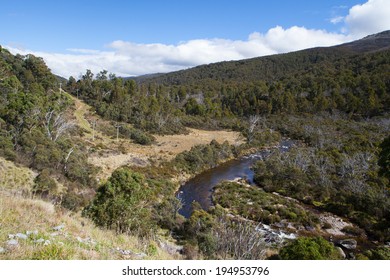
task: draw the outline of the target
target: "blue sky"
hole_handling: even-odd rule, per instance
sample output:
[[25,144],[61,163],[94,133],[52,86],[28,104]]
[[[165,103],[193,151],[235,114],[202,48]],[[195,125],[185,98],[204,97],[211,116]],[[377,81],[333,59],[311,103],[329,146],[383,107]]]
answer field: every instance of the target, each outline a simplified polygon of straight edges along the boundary
[[165,72],[217,61],[239,59],[296,50],[308,47],[332,45],[356,39],[371,33],[390,29],[390,0],[358,0],[296,1],[226,0],[182,0],[94,1],[88,0],[48,1],[38,0],[32,1],[2,0],[0,4],[0,44],[22,54],[29,52],[43,57],[49,66],[56,73],[67,77],[71,75],[77,76],[87,68],[96,71],[106,69],[119,75],[136,75],[154,72]]

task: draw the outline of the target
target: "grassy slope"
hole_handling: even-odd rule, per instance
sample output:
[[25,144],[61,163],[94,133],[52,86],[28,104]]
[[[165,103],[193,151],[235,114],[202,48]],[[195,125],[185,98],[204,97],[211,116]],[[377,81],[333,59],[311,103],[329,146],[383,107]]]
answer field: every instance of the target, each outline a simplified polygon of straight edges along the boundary
[[[134,236],[118,235],[109,230],[103,230],[96,227],[88,220],[77,214],[61,210],[50,203],[39,199],[34,199],[31,195],[31,189],[33,182],[34,172],[26,168],[16,167],[13,163],[0,158],[0,165],[1,169],[0,178],[1,185],[0,190],[0,249],[0,259],[132,259],[172,259],[180,257],[161,249],[160,240],[142,240]],[[26,234],[27,231],[38,231],[29,235],[27,239],[17,238],[19,244],[15,246],[7,245],[14,235],[18,233]],[[165,240],[161,240],[164,245],[170,243]],[[57,230],[53,229],[58,226],[63,229]]]

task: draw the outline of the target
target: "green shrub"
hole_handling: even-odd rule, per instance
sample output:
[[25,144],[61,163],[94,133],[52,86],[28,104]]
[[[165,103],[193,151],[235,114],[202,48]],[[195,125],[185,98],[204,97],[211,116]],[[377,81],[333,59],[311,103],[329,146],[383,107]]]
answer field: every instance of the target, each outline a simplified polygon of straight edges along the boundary
[[363,230],[357,227],[351,226],[345,226],[342,230],[344,233],[357,236],[361,235],[365,232]]
[[373,250],[372,250],[370,255],[369,256],[370,259],[375,260],[390,260],[390,248],[386,247],[380,247]]
[[56,244],[48,244],[50,245],[40,247],[40,248],[33,252],[33,254],[31,258],[34,260],[67,260],[72,259],[75,253],[75,251],[72,247]]
[[136,143],[142,145],[150,145],[154,143],[156,139],[155,138],[155,137],[148,133],[136,128],[131,127],[127,125],[122,125],[124,126],[120,127],[120,132],[122,136],[127,137],[131,139]]
[[52,197],[58,194],[58,187],[56,181],[52,178],[49,170],[48,169],[44,169],[35,179],[34,181],[35,185],[33,187],[33,193],[39,195],[43,197]]
[[338,253],[333,244],[327,241],[321,237],[311,238],[307,237],[303,237],[295,240],[288,245],[282,248],[279,253],[281,259],[286,260],[320,260],[335,259],[339,259]]
[[80,194],[77,194],[72,191],[67,191],[63,196],[61,202],[61,206],[69,210],[73,211],[77,211],[84,207],[88,204],[87,199],[87,198]]
[[152,213],[151,207],[154,200],[151,189],[143,175],[132,171],[126,168],[122,168],[115,171],[106,183],[99,187],[95,198],[90,205],[85,208],[84,214],[90,217],[97,225],[115,230],[120,233],[134,232],[143,235],[150,233],[155,227],[155,222],[151,219]]
[[176,157],[170,164],[175,167],[187,172],[191,174],[196,174],[208,169],[212,168],[216,166],[220,163],[229,159],[237,155],[236,147],[231,145],[226,141],[220,145],[216,140],[212,140],[209,145],[197,145],[192,147],[190,151],[185,151],[176,156]]

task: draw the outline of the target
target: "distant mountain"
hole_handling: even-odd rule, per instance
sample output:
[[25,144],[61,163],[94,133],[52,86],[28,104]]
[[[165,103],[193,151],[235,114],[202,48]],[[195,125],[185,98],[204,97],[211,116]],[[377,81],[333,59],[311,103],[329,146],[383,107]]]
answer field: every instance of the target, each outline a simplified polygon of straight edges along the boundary
[[333,47],[330,48],[332,48],[349,51],[352,52],[362,53],[367,52],[374,52],[386,50],[390,49],[390,30],[372,35],[370,35],[362,39],[348,43]]
[[273,55],[242,60],[214,63],[195,67],[190,69],[173,72],[165,74],[156,74],[138,77],[133,79],[140,83],[154,83],[168,85],[183,85],[196,84],[212,80],[222,82],[253,82],[261,80],[266,81],[272,81],[280,79],[289,75],[297,75],[312,68],[317,65],[323,64],[327,66],[334,64],[342,59],[356,59],[356,56],[386,51],[390,51],[390,31],[385,31],[380,33],[368,36],[362,39],[340,45],[329,47],[319,47],[283,54]]
[[138,82],[143,82],[143,81],[151,79],[160,77],[161,76],[165,74],[163,73],[153,73],[151,74],[147,74],[138,76],[128,77],[123,77],[124,80],[134,80]]

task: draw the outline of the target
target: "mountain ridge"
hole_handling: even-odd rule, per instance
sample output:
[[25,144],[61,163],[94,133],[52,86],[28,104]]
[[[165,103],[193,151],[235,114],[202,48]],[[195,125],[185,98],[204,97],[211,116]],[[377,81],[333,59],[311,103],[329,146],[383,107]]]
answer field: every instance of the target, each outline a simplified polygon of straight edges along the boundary
[[[247,82],[261,79],[269,81],[281,78],[286,72],[290,71],[292,67],[299,67],[308,62],[316,64],[325,60],[332,61],[348,56],[385,51],[390,50],[390,29],[379,33],[370,35],[355,41],[329,47],[316,47],[287,53],[264,56],[240,60],[218,62],[196,66],[192,68],[161,74],[157,73],[131,78],[135,81],[142,84],[152,83],[169,85],[180,84],[185,84],[189,82],[193,76],[202,79],[208,79],[208,78],[220,80],[221,74],[226,74],[221,71],[229,72],[227,76],[224,80],[232,79]],[[286,69],[280,74],[272,70],[276,64],[284,64]],[[242,75],[243,68],[248,68],[248,72],[256,72],[256,78],[251,75]]]

